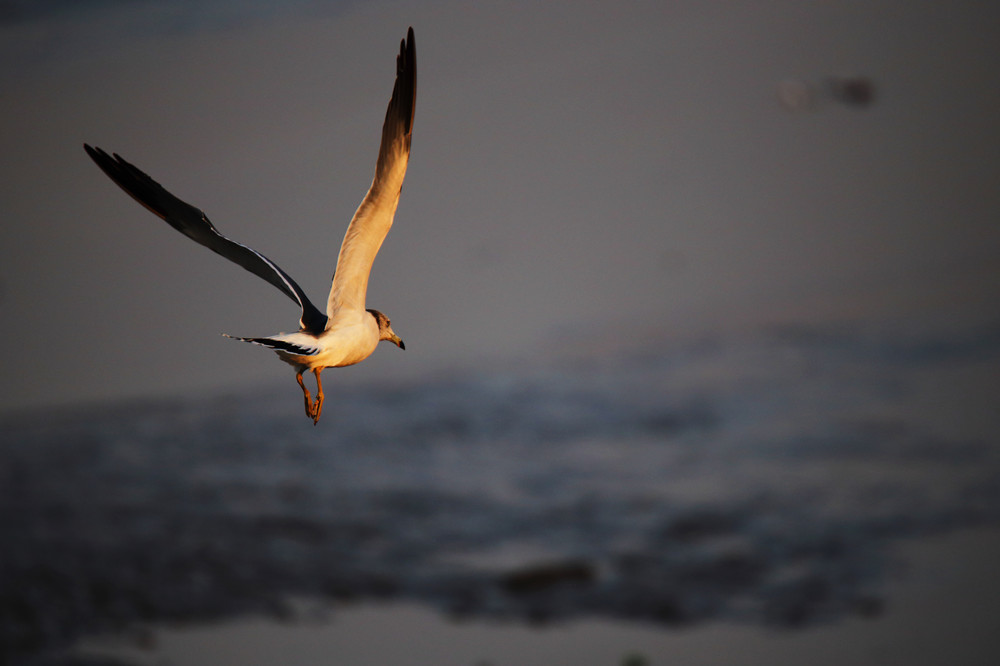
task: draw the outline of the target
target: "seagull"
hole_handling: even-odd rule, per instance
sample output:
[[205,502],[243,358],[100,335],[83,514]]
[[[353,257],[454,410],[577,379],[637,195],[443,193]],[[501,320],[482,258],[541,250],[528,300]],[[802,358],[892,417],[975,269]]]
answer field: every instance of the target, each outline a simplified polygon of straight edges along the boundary
[[[186,236],[269,282],[298,304],[302,312],[298,332],[267,337],[227,337],[273,349],[280,359],[295,368],[297,382],[303,393],[306,414],[317,424],[321,415],[324,397],[320,374],[324,368],[349,366],[361,362],[372,354],[380,341],[390,341],[403,350],[406,346],[392,328],[389,318],[379,311],[365,308],[369,276],[375,257],[392,225],[408,163],[416,97],[416,58],[413,29],[409,28],[396,60],[396,78],[383,125],[381,141],[372,184],[349,224],[340,249],[325,314],[313,305],[299,285],[275,263],[260,253],[221,234],[202,211],[174,196],[142,171],[119,156],[85,144],[84,149],[105,174],[136,201]],[[316,375],[317,395],[314,401],[303,381],[303,373],[308,371]]]

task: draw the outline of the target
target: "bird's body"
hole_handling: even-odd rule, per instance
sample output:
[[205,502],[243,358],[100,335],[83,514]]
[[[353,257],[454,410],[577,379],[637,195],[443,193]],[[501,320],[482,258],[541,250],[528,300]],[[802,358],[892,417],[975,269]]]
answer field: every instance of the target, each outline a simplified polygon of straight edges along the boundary
[[[221,235],[203,212],[172,195],[143,172],[115,154],[111,156],[98,148],[85,145],[86,152],[110,178],[138,202],[185,235],[269,282],[299,304],[302,310],[298,332],[264,337],[238,337],[234,339],[272,348],[281,359],[295,368],[297,381],[303,392],[306,412],[316,424],[322,411],[323,395],[320,373],[324,368],[349,366],[361,362],[372,354],[380,341],[387,340],[404,349],[403,341],[393,332],[388,318],[380,312],[365,307],[368,279],[374,259],[392,224],[408,162],[416,95],[416,60],[412,27],[402,42],[397,62],[396,80],[386,114],[373,183],[348,226],[339,254],[325,313],[315,307],[294,280],[275,264],[258,252]],[[316,377],[318,392],[314,403],[302,380],[302,373],[312,371]]]
[[359,311],[351,309],[341,312],[336,318],[329,320],[328,327],[317,335],[300,330],[289,334],[280,334],[263,338],[234,338],[241,340],[270,347],[276,352],[280,359],[301,371],[310,371],[315,368],[342,367],[356,364],[364,360],[373,353],[380,339],[379,327],[375,316],[366,310]]

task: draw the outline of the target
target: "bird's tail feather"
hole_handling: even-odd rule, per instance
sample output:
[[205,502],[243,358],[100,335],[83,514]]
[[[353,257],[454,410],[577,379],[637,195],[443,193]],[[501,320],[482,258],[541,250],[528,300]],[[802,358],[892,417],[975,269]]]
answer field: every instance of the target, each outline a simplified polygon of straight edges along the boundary
[[270,348],[276,351],[280,351],[299,356],[311,356],[319,353],[320,349],[316,347],[310,347],[301,345],[280,339],[265,337],[242,337],[223,334],[225,337],[245,342]]

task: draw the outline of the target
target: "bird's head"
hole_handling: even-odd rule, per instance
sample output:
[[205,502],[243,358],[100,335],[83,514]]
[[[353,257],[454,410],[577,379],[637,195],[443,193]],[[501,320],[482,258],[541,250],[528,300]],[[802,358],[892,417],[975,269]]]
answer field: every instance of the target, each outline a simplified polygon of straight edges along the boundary
[[379,332],[379,341],[387,340],[395,344],[401,349],[405,350],[405,345],[398,335],[392,330],[390,320],[382,312],[372,309],[366,310],[374,317],[377,323]]

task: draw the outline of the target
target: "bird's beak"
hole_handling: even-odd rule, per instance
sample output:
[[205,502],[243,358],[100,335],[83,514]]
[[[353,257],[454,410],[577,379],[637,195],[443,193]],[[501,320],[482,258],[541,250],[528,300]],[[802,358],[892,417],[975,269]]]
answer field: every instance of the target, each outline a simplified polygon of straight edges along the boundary
[[405,345],[402,339],[397,335],[393,334],[390,341],[397,345],[400,349],[405,350]]

